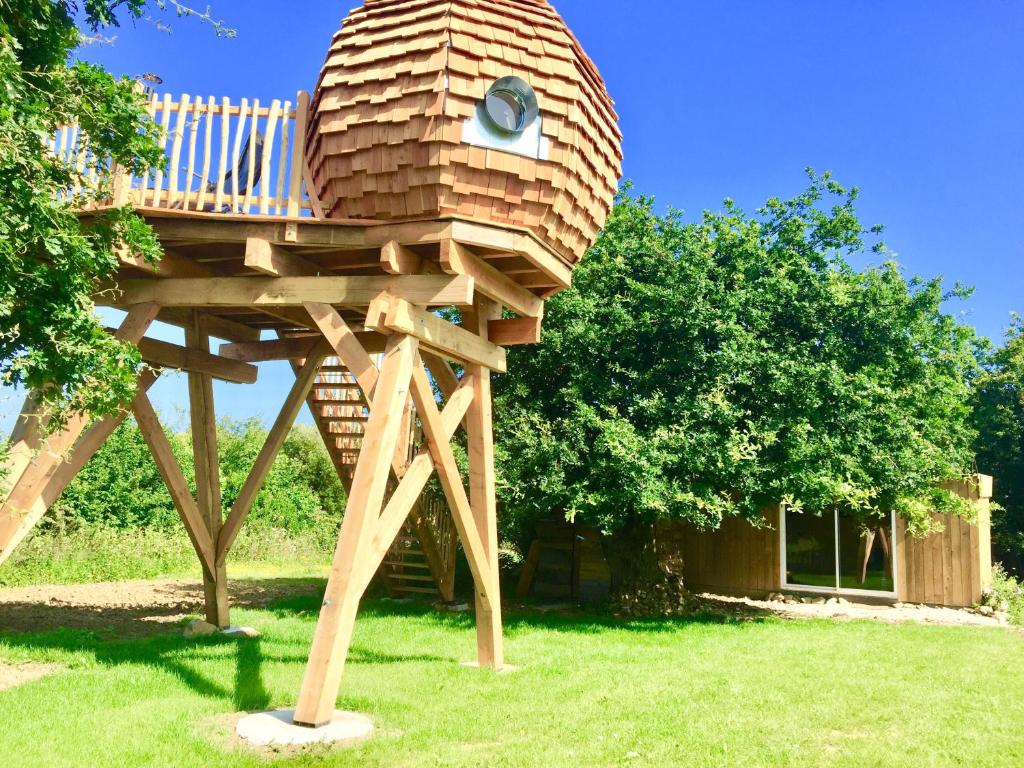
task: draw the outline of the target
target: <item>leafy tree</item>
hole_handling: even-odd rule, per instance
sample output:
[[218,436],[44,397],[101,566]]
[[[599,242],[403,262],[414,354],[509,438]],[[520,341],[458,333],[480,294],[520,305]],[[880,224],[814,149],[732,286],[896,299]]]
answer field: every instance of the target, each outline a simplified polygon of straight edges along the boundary
[[[68,61],[81,36],[72,15],[78,10],[73,3],[44,0],[0,0],[0,186],[5,192],[0,198],[0,373],[3,383],[44,389],[46,402],[59,413],[70,409],[106,413],[131,396],[140,361],[136,350],[109,337],[94,315],[91,296],[99,279],[110,276],[117,267],[116,248],[125,247],[157,259],[160,249],[151,230],[127,208],[107,209],[83,227],[73,209],[92,197],[109,198],[109,190],[100,189],[70,201],[57,200],[57,191],[71,188],[83,175],[48,152],[43,142],[60,126],[77,120],[102,166],[115,162],[138,173],[161,161],[162,154],[155,140],[155,127],[145,119],[143,100],[127,79],[117,80],[95,65]],[[95,29],[116,22],[115,9],[122,4],[131,16],[141,15],[143,2],[90,2],[83,9],[88,24]]]
[[977,446],[978,465],[982,472],[995,476],[995,500],[1000,507],[993,513],[993,539],[998,559],[1018,575],[1024,574],[1024,319],[1015,315],[1004,345],[986,359],[986,371],[978,382],[976,393],[975,422],[979,434]]
[[623,193],[596,245],[577,269],[573,287],[547,302],[544,339],[539,345],[510,351],[509,373],[495,383],[501,497],[510,536],[530,521],[554,513],[592,524],[619,536],[621,580],[641,580],[647,565],[635,551],[659,520],[684,520],[714,528],[728,514],[759,522],[764,507],[781,502],[815,512],[840,503],[867,516],[894,508],[918,531],[928,528],[930,509],[963,510],[963,503],[937,485],[971,471],[973,433],[969,423],[970,379],[976,368],[974,332],[941,310],[943,299],[966,295],[961,287],[945,294],[939,280],[905,279],[893,262],[858,271],[849,260],[886,252],[876,229],[865,231],[855,213],[856,190],[847,191],[828,176],[812,175],[808,190],[791,200],[772,199],[752,217],[727,200],[723,213],[705,213],[697,223],[684,223],[679,212],[657,215],[652,199]]
[[[76,121],[88,137],[95,167],[108,168],[114,163],[138,175],[163,161],[155,126],[145,115],[144,100],[127,78],[117,79],[98,66],[71,59],[74,51],[85,38],[75,19],[94,33],[119,24],[119,15],[133,20],[144,16],[147,0],[0,0],[0,190],[0,326],[0,384],[44,390],[44,404],[58,422],[71,411],[107,414],[132,396],[140,361],[137,350],[110,337],[95,317],[91,297],[98,283],[117,269],[116,251],[123,248],[155,260],[161,252],[153,231],[127,207],[106,209],[82,224],[74,211],[92,199],[105,200],[111,196],[107,184],[70,198],[58,199],[58,191],[73,189],[84,173],[53,156],[44,145],[59,127]],[[234,34],[222,23],[171,0],[154,0],[157,7],[210,22],[221,36]]]

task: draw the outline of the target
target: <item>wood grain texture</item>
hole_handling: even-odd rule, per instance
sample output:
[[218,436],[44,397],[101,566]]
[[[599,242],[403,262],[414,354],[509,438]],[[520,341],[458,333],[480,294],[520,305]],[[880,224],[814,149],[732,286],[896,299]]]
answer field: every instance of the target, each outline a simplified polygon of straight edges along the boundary
[[[557,251],[568,265],[578,261],[604,224],[621,174],[621,137],[613,104],[599,72],[561,18],[546,0],[370,0],[349,14],[333,41],[312,102],[306,153],[313,185],[328,218],[395,219],[455,214],[485,221],[527,227]],[[540,102],[543,136],[551,143],[547,159],[541,160],[470,146],[462,141],[462,129],[493,82],[506,75],[520,76],[533,86]]]

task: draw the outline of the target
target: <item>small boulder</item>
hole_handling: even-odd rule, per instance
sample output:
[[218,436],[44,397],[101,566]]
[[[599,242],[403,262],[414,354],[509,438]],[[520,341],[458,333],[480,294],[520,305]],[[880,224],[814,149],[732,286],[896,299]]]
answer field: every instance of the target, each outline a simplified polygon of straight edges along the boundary
[[468,602],[438,602],[434,604],[434,609],[442,612],[457,613],[462,613],[470,611],[470,606]]
[[221,630],[218,627],[205,621],[196,619],[190,622],[184,627],[183,634],[185,638],[190,639],[198,637],[209,636],[216,634]]
[[816,597],[810,599],[810,603],[816,605],[823,605],[827,603],[826,598],[822,597]]
[[783,602],[784,598],[782,594],[777,592],[773,592],[768,595],[767,600],[769,602]]
[[986,605],[983,605],[978,608],[977,612],[984,616],[993,616],[995,613],[994,609],[990,606]]
[[834,597],[827,599],[826,604],[831,605],[839,605],[839,599],[835,597]]
[[229,637],[257,638],[261,635],[255,628],[242,626],[233,626],[221,631],[222,635]]

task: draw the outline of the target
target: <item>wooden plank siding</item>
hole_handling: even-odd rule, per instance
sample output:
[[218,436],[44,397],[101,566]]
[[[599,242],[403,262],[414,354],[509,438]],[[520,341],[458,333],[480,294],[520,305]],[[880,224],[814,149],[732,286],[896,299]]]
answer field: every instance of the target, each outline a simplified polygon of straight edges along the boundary
[[703,531],[687,525],[681,538],[684,562],[684,577],[689,588],[695,591],[709,590],[727,594],[742,594],[759,597],[780,590],[780,546],[778,528],[778,509],[765,510],[766,527],[757,528],[743,520],[735,518],[724,519],[719,530]]
[[[955,484],[949,488],[976,503],[977,517],[972,521],[950,515],[934,515],[942,530],[921,539],[909,535],[904,520],[897,519],[895,535],[897,596],[903,602],[963,607],[978,604],[984,591],[990,587],[992,566],[989,505],[992,491],[992,478],[980,474],[974,481]],[[681,523],[672,534],[677,538],[684,557],[684,574],[688,587],[693,590],[760,597],[781,590],[780,546],[778,510],[765,510],[766,527],[757,528],[742,520],[727,518],[716,531],[703,531]]]
[[949,488],[976,503],[977,516],[974,522],[952,515],[938,514],[933,516],[943,529],[923,538],[914,538],[908,534],[904,520],[897,519],[897,593],[900,601],[962,607],[979,603],[983,592],[991,586],[991,570],[990,501],[992,489],[992,478],[981,475],[974,481],[955,484]]

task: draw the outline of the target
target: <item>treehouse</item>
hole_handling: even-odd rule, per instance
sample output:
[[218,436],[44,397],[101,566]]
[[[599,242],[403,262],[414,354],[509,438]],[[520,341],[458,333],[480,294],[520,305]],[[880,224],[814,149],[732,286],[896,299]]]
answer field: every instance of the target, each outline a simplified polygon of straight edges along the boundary
[[[209,621],[229,625],[226,562],[233,543],[302,403],[308,405],[349,495],[344,520],[297,705],[295,723],[318,727],[332,718],[359,600],[376,574],[391,589],[435,591],[451,599],[456,539],[462,544],[474,579],[479,664],[503,667],[490,392],[491,374],[506,371],[506,346],[539,341],[545,299],[570,285],[572,271],[606,220],[620,173],[620,136],[613,107],[599,72],[546,0],[369,0],[349,15],[334,37],[314,95],[273,102],[151,93],[148,112],[162,129],[167,165],[143,178],[96,164],[85,137],[72,125],[55,136],[50,150],[83,172],[86,186],[109,182],[110,197],[80,211],[85,222],[103,205],[133,204],[159,236],[166,255],[157,265],[123,252],[116,280],[98,292],[95,303],[127,312],[115,335],[138,344],[146,363],[134,401],[116,416],[96,420],[81,414],[53,435],[43,428],[30,395],[12,436],[11,458],[0,516],[0,562],[7,556],[123,419],[134,414],[202,563]],[[254,384],[260,362],[287,359],[295,372],[294,384],[232,509],[221,510],[212,380]],[[193,496],[171,451],[146,392],[164,368],[187,371],[197,490]],[[148,338],[145,331],[156,321],[184,328],[184,347]],[[468,489],[455,462],[450,441],[463,429],[469,457]],[[462,310],[458,326],[434,312],[445,307]],[[436,472],[444,499],[423,494]]]

